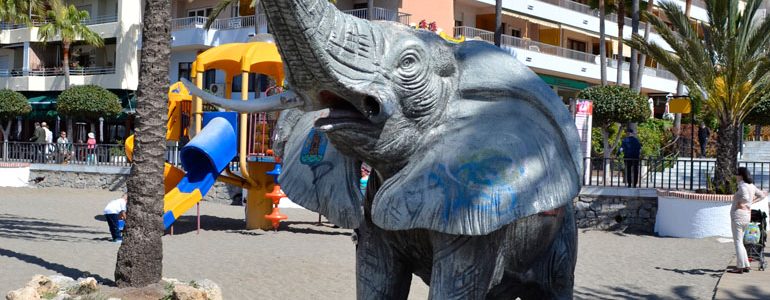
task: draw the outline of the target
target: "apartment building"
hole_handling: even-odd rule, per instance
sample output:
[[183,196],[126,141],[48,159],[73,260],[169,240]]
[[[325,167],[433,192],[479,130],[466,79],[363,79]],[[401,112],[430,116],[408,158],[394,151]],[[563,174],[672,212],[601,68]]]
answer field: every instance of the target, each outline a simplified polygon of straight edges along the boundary
[[[70,47],[70,72],[72,85],[96,84],[110,90],[121,98],[125,109],[119,119],[106,120],[102,127],[107,126],[102,137],[105,142],[126,136],[126,115],[132,111],[131,102],[138,85],[140,37],[141,29],[141,2],[137,0],[70,0],[66,3],[75,5],[78,9],[88,11],[91,18],[86,21],[89,28],[100,35],[105,41],[105,47],[95,47],[76,42]],[[31,131],[31,121],[47,121],[53,129],[59,130],[62,118],[56,114],[54,104],[59,93],[65,89],[62,44],[59,38],[44,42],[38,38],[38,28],[5,24],[0,27],[0,88],[6,88],[21,92],[30,99],[33,109],[31,116],[14,124],[14,138],[23,140]],[[76,130],[76,138],[84,136],[86,130],[91,130],[82,122]]]
[[[588,0],[503,0],[504,34],[502,40],[502,48],[536,72],[566,101],[576,96],[579,90],[600,83],[598,13],[587,6]],[[71,49],[72,73],[72,84],[97,84],[115,92],[123,98],[126,109],[130,112],[130,99],[138,84],[138,68],[142,9],[139,0],[69,0],[69,2],[90,13],[89,27],[105,38],[106,47],[98,48],[76,43]],[[249,0],[243,0],[225,9],[207,30],[203,26],[219,0],[172,0],[172,33],[169,83],[184,77],[189,78],[191,65],[198,53],[223,44],[249,41],[255,34],[268,32],[266,19],[248,7]],[[36,111],[42,112],[41,118],[51,117],[49,104],[54,102],[58,92],[64,89],[61,42],[56,41],[40,42],[35,28],[5,26],[0,29],[0,88],[8,88],[23,92],[35,102]],[[494,26],[494,0],[373,0],[372,17],[366,0],[337,0],[336,5],[342,11],[361,18],[394,21],[413,26],[423,20],[436,23],[439,31],[455,36],[492,42]],[[673,75],[648,58],[642,82],[642,92],[651,95],[663,95],[676,91],[676,81]],[[615,81],[618,65],[616,60],[618,40],[617,15],[608,15],[606,23],[608,66],[608,78],[611,83]],[[706,21],[707,15],[702,0],[692,0],[691,17],[696,21]],[[204,85],[208,88],[226,83],[222,72],[212,71],[204,75]],[[624,38],[631,38],[631,19],[625,18]],[[664,44],[658,33],[652,32],[650,39]],[[233,80],[233,91],[240,91],[240,80]],[[627,61],[631,50],[624,45],[623,55]],[[623,83],[628,84],[628,72],[623,73]],[[629,67],[627,63],[619,66],[625,70]],[[684,7],[685,1],[674,1]],[[259,89],[258,84],[249,91]],[[241,98],[237,92],[232,97]]]
[[[513,56],[539,74],[565,101],[576,96],[579,90],[600,83],[599,44],[599,23],[598,12],[587,6],[588,0],[503,0],[503,19],[504,33],[501,46]],[[248,41],[255,33],[267,32],[267,25],[263,16],[254,16],[253,11],[244,16],[244,10],[234,6],[224,12],[208,31],[202,27],[218,0],[181,0],[173,2],[173,50],[169,80],[173,82],[182,77],[189,77],[189,68],[197,53],[211,47],[227,43]],[[414,26],[422,20],[436,23],[439,30],[455,36],[492,42],[495,21],[494,0],[375,0],[372,19],[391,20]],[[653,96],[676,92],[676,77],[648,58],[642,81],[642,92]],[[611,84],[615,82],[618,65],[617,60],[618,32],[617,15],[608,15],[606,21],[606,40],[608,59],[608,79]],[[367,0],[339,0],[336,5],[344,12],[363,18],[368,18]],[[694,0],[691,9],[691,16],[694,21],[704,21],[708,18],[701,0]],[[206,76],[206,86],[225,84],[221,73],[212,72]],[[626,62],[621,67],[624,71],[629,68],[630,47],[624,46],[623,57]],[[623,38],[631,38],[631,20],[626,18]],[[652,30],[650,40],[665,44],[659,35]],[[627,85],[629,79],[628,72],[624,72],[622,82]],[[686,1],[674,1],[684,7]],[[640,34],[645,29],[641,23]],[[654,13],[659,14],[658,9],[654,7]]]

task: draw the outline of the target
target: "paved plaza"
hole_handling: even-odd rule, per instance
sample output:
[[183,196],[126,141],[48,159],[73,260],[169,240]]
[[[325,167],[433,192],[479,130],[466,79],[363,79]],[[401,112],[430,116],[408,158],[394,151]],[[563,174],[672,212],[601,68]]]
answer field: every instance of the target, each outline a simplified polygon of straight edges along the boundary
[[[175,235],[163,237],[164,276],[184,280],[211,279],[222,287],[225,299],[355,299],[354,247],[350,230],[315,225],[318,215],[302,209],[281,209],[289,218],[277,232],[243,230],[243,207],[203,202],[201,206],[202,231],[196,235],[194,209],[175,225]],[[106,223],[102,221],[101,212],[106,203],[121,194],[96,190],[13,188],[0,188],[0,294],[21,287],[35,274],[60,274],[76,278],[88,273],[99,281],[111,283],[118,245],[107,241],[109,235]],[[575,296],[579,299],[712,299],[716,285],[734,255],[732,245],[712,238],[699,240],[667,238],[592,230],[581,230],[579,236],[579,256],[577,264]],[[416,276],[412,284],[410,299],[427,299],[427,286]]]

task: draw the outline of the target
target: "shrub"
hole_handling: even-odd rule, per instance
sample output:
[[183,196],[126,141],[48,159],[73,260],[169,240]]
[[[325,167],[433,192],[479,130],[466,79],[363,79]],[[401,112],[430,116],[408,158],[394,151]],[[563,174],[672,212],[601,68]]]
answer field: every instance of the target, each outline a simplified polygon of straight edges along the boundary
[[620,86],[594,86],[581,91],[577,97],[593,101],[593,122],[598,127],[615,123],[643,122],[650,116],[650,112],[646,98],[630,89]]
[[760,125],[765,126],[770,125],[770,97],[769,97],[759,101],[745,119],[745,123],[756,125]]
[[642,157],[655,157],[664,156],[661,150],[669,140],[670,129],[673,125],[671,121],[665,120],[648,119],[644,122],[638,124],[638,133],[637,137],[642,145]]
[[111,92],[101,87],[94,85],[84,85],[80,86],[72,86],[60,94],[57,101],[57,110],[63,114],[72,117],[94,120],[100,117],[113,117],[120,113],[122,107],[118,96]]
[[25,115],[31,112],[31,106],[28,102],[27,98],[20,93],[7,89],[2,89],[0,92],[0,121],[9,119]]

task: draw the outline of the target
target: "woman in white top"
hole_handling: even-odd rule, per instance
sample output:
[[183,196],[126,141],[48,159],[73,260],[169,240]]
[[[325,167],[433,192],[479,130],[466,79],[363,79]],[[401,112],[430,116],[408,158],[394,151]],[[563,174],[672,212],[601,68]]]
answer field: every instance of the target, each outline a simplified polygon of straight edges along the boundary
[[751,211],[751,205],[755,202],[765,198],[767,194],[753,185],[753,180],[748,170],[744,167],[739,167],[736,176],[738,184],[738,188],[733,198],[731,210],[731,221],[732,233],[735,246],[737,259],[736,268],[727,272],[742,274],[741,273],[750,271],[750,266],[746,250],[743,244],[744,233],[750,221]]

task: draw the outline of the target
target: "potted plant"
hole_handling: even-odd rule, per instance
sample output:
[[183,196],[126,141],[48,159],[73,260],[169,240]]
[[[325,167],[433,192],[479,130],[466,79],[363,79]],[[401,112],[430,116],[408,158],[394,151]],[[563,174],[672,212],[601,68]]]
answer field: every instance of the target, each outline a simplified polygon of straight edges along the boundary
[[[634,34],[633,39],[624,41],[631,47],[652,58],[675,75],[687,88],[696,113],[701,108],[714,115],[718,120],[717,147],[717,160],[711,187],[706,194],[671,191],[659,191],[658,212],[655,230],[664,235],[689,235],[693,237],[716,235],[730,235],[730,225],[729,212],[731,196],[735,191],[735,185],[731,180],[738,167],[738,146],[735,142],[741,125],[760,100],[767,97],[770,90],[770,63],[766,55],[770,49],[770,36],[766,32],[770,25],[770,18],[763,18],[760,23],[753,17],[758,15],[761,1],[750,1],[740,10],[741,1],[735,0],[720,1],[705,1],[709,20],[694,27],[679,5],[674,2],[660,2],[661,11],[671,23],[671,27],[659,17],[647,12],[642,12],[659,34],[673,50],[672,54],[653,41],[647,41],[641,36]],[[763,202],[762,209],[767,210],[767,203]],[[687,231],[676,229],[685,226]],[[684,219],[687,223],[676,223]]]

